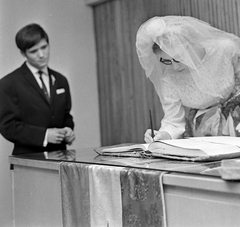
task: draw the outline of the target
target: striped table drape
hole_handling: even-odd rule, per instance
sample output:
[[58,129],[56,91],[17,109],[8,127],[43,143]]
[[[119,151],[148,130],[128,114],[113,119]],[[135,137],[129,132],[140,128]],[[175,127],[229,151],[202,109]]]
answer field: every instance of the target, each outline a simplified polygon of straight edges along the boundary
[[100,165],[94,165],[66,162],[61,162],[60,167],[61,195],[62,199],[63,227],[112,227],[148,226],[152,227],[156,226],[165,227],[166,223],[165,205],[164,198],[162,179],[164,172],[132,168],[116,167]]

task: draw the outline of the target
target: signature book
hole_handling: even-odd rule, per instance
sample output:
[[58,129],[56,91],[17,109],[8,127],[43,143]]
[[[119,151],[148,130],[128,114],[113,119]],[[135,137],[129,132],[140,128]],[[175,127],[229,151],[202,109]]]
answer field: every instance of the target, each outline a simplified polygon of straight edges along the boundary
[[224,136],[213,136],[209,137],[194,137],[183,139],[163,140],[159,141],[155,141],[149,144],[121,144],[107,147],[103,147],[95,149],[96,152],[101,155],[119,156],[142,157],[146,157],[167,158],[180,160],[199,161],[222,160],[220,159],[233,158],[240,157],[240,138],[236,137]]

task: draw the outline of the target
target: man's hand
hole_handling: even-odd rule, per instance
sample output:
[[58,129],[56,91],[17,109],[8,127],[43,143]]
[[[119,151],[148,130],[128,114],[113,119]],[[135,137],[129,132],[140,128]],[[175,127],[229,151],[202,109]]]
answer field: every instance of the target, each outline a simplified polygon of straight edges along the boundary
[[74,131],[70,128],[69,127],[65,127],[64,129],[66,133],[65,136],[65,140],[67,144],[71,145],[72,143],[75,139],[75,135]]
[[48,143],[58,144],[62,143],[62,142],[65,138],[65,136],[67,132],[64,128],[49,128],[48,130],[47,139]]

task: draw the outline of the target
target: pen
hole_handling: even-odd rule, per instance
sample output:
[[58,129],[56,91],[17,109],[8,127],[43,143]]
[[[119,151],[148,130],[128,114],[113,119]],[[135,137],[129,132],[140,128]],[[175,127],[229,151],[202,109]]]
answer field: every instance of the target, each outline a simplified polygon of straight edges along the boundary
[[154,138],[154,134],[153,123],[152,119],[151,110],[149,109],[150,125],[151,131],[151,137]]

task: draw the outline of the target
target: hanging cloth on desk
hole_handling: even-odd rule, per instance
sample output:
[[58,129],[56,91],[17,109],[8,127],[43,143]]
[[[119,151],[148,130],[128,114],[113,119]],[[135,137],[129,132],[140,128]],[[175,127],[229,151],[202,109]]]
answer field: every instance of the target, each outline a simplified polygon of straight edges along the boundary
[[61,192],[62,204],[63,226],[66,227],[91,227],[90,218],[90,206],[89,183],[89,165],[85,164],[65,162],[61,162],[60,165],[60,172]]
[[120,172],[123,168],[123,167],[96,165],[90,165],[89,168],[90,197],[91,205],[90,211],[91,213],[90,218],[91,216],[91,227],[122,227],[122,204],[121,197],[120,176]]
[[63,222],[63,226],[66,227],[108,227],[106,226],[122,227],[122,206],[121,199],[120,176],[120,171],[124,167],[116,167],[97,165],[90,165],[77,163],[63,162],[60,165],[61,196],[62,198]]
[[133,226],[138,227],[142,226],[163,227],[167,227],[165,208],[165,203],[164,198],[162,177],[165,172],[145,170],[144,169],[126,168],[121,171],[122,205],[123,203],[123,227]]
[[166,217],[162,178],[165,172],[145,170],[141,169],[85,164],[66,162],[60,162],[60,169],[61,195],[62,199],[63,227],[109,227],[150,226],[166,227]]

